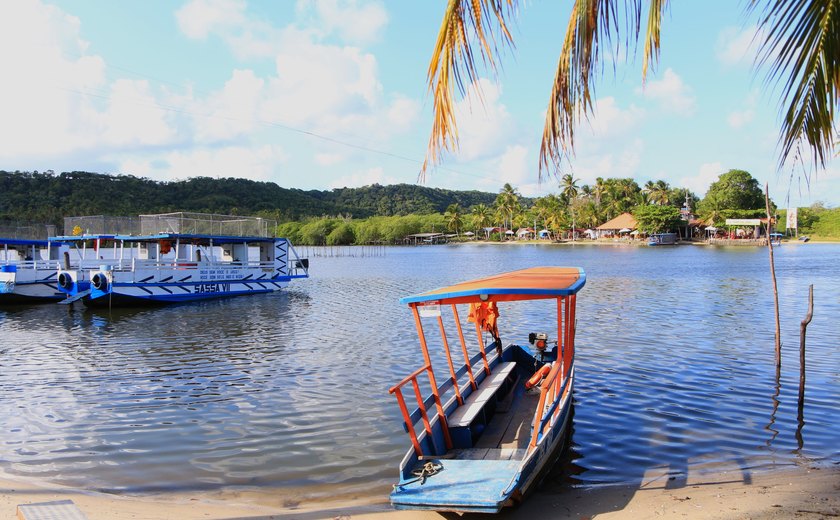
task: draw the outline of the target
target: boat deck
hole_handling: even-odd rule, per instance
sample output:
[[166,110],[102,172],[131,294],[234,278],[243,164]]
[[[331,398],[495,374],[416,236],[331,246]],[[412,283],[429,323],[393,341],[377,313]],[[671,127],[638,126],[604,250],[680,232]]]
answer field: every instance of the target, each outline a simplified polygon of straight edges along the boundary
[[[443,457],[433,460],[439,466],[438,470],[426,478],[400,483],[391,495],[392,503],[398,508],[445,510],[465,512],[497,512],[507,503],[509,494],[525,456],[530,438],[534,413],[540,394],[527,392],[524,387],[523,377],[519,377],[511,392],[500,402],[492,419],[473,448],[451,450]],[[422,468],[423,461],[417,466]]]
[[457,459],[476,460],[522,460],[527,452],[528,444],[530,440],[534,414],[539,398],[539,393],[526,391],[521,376],[513,389],[499,404],[495,414],[476,444],[474,448],[452,450],[450,455]]

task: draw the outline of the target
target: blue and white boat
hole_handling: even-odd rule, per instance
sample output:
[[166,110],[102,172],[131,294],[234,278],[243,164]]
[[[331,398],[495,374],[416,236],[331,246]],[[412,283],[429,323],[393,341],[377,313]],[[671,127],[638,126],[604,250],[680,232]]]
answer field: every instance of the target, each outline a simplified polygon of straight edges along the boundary
[[[68,240],[88,241],[95,240],[100,244],[98,250],[111,250],[111,259],[102,258],[97,266],[88,269],[62,270],[58,273],[59,287],[69,296],[65,303],[81,300],[87,306],[151,305],[183,302],[277,291],[287,286],[292,279],[308,277],[308,259],[300,259],[288,239],[273,237],[273,221],[244,217],[176,213],[161,215],[144,215],[140,217],[143,231],[158,229],[171,230],[132,235],[108,235],[67,237]],[[234,234],[245,230],[255,234]]]
[[[516,271],[467,282],[401,299],[411,309],[418,334],[423,363],[389,391],[397,400],[411,444],[399,467],[399,479],[389,498],[394,508],[462,512],[494,513],[523,499],[551,466],[561,452],[570,417],[574,372],[576,294],[585,284],[585,273],[579,268],[541,267]],[[520,306],[527,301],[529,314],[543,317],[547,329],[529,334],[527,341],[502,347],[498,324],[504,306]],[[468,332],[461,319],[475,326],[474,333]],[[426,334],[427,322],[439,335]]]
[[65,297],[57,286],[57,272],[60,259],[67,246],[47,240],[41,240],[10,238],[0,238],[0,304],[48,303],[57,301]]

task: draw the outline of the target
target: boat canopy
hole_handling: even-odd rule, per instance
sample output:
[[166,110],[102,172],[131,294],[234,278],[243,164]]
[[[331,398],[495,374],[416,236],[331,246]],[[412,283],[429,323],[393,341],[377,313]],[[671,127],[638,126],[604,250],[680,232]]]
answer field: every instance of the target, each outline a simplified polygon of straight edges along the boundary
[[47,247],[50,241],[44,240],[17,239],[15,238],[0,238],[0,245],[17,246],[28,246],[43,247]]
[[64,237],[57,237],[57,240],[68,242],[94,240],[98,239],[103,240],[113,240],[129,242],[143,242],[174,241],[179,240],[204,245],[208,245],[212,241],[213,245],[236,244],[266,242],[273,242],[277,239],[273,237],[247,236],[209,235],[197,234],[157,233],[159,234],[139,235],[115,235],[111,234],[105,235],[101,234],[83,235]]
[[400,299],[401,304],[468,303],[494,301],[510,301],[549,298],[575,294],[584,286],[586,277],[583,269],[575,267],[535,267],[460,283]]

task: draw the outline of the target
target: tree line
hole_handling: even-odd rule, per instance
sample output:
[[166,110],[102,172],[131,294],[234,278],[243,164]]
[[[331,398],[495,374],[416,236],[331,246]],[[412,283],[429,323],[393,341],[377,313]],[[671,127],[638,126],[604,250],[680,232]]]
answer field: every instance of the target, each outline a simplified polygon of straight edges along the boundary
[[476,191],[456,191],[405,184],[383,186],[376,184],[359,188],[339,188],[331,190],[306,190],[283,188],[274,183],[237,178],[196,177],[181,181],[161,182],[130,175],[111,175],[77,171],[57,173],[51,171],[41,172],[0,171],[0,220],[47,223],[61,226],[64,217],[94,215],[128,216],[185,211],[224,214],[255,215],[284,222],[326,215],[348,215],[358,218],[399,215],[441,213],[452,203],[468,207],[481,203],[492,203],[495,194]]
[[[262,216],[279,221],[278,234],[303,245],[340,245],[402,242],[407,235],[424,232],[439,232],[459,235],[470,232],[483,239],[504,240],[504,231],[527,227],[547,231],[552,239],[570,235],[572,229],[593,228],[625,212],[631,212],[639,224],[639,230],[648,233],[671,231],[684,224],[680,208],[702,219],[706,225],[722,225],[726,218],[753,218],[765,216],[763,189],[747,171],[731,170],[719,176],[702,198],[688,189],[671,187],[665,180],[647,181],[642,187],[632,178],[597,178],[593,184],[584,184],[568,173],[558,180],[557,192],[538,198],[524,197],[512,184],[505,184],[496,194],[476,191],[453,191],[406,184],[308,191],[283,188],[274,183],[232,178],[197,177],[182,181],[160,182],[128,175],[117,176],[85,172],[0,172],[0,220],[52,223],[61,226],[64,216],[101,215],[124,216],[181,211]],[[822,236],[833,237],[833,210],[817,205],[800,211],[800,231],[819,230]]]

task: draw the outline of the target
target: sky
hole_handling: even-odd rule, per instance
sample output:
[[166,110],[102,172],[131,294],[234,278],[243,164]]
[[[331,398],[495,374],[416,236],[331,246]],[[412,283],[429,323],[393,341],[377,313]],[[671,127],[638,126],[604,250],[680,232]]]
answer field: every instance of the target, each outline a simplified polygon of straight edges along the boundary
[[[417,183],[431,130],[432,106],[426,82],[426,72],[446,1],[285,0],[277,1],[217,0],[153,1],[58,0],[15,0],[0,2],[0,170],[83,171],[140,176],[165,182],[200,176],[235,177],[274,182],[283,187],[320,190],[374,184]],[[778,168],[779,94],[753,66],[755,21],[744,14],[742,1],[714,0],[707,2],[673,2],[664,19],[660,60],[643,85],[641,51],[611,51],[596,84],[594,115],[577,129],[575,154],[566,169],[583,185],[600,177],[634,177],[639,184],[660,179],[703,196],[712,182],[729,169],[743,169],[770,186],[770,195],[779,206],[840,205],[840,159],[805,181],[800,168]],[[538,182],[538,153],[547,103],[571,1],[533,1],[522,4],[511,27],[515,48],[502,51],[500,71],[485,71],[467,97],[458,101],[460,148],[425,176],[424,186],[494,192],[509,182],[525,196],[540,196],[559,191],[555,177]]]

